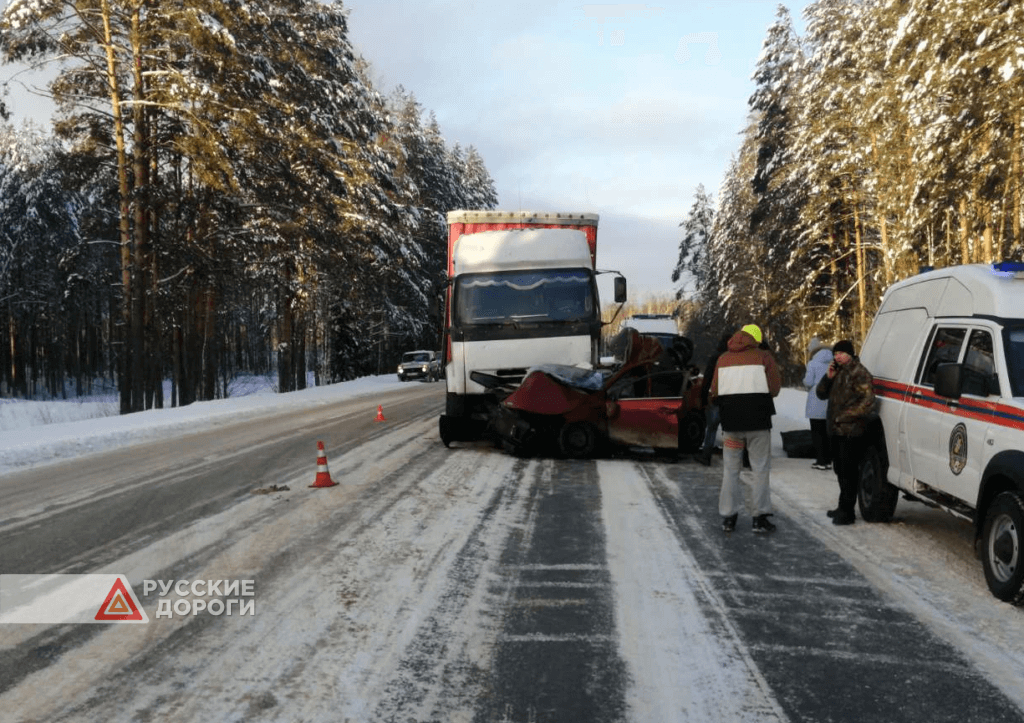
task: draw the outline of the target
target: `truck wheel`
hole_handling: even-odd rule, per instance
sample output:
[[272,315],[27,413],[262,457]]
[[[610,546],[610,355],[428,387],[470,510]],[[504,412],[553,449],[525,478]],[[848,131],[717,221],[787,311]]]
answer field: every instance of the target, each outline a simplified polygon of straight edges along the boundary
[[559,432],[559,447],[563,455],[572,458],[588,458],[594,455],[597,445],[597,431],[593,425],[587,422],[572,422],[564,425]]
[[873,444],[868,446],[861,464],[858,497],[859,506],[862,518],[869,522],[888,522],[892,519],[898,500],[898,489],[887,481],[887,462],[877,446]]
[[443,414],[439,416],[439,435],[445,447],[449,447],[452,441],[459,441],[458,430],[458,420],[451,416]]
[[1024,563],[1022,559],[1021,540],[1024,533],[1024,497],[1018,491],[1007,491],[996,496],[987,512],[982,535],[982,558],[986,580],[990,590],[998,599],[1018,605],[1024,602]]
[[691,409],[680,419],[678,438],[678,449],[680,453],[692,453],[700,449],[703,443],[706,429],[706,421],[704,413],[698,410]]

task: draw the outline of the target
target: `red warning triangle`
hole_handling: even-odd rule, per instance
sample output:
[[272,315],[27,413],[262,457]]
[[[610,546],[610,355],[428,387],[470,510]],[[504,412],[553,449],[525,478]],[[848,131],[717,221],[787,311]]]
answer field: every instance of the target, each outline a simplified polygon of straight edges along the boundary
[[104,621],[143,620],[142,614],[136,606],[131,594],[126,589],[122,580],[118,577],[110,590],[94,619]]

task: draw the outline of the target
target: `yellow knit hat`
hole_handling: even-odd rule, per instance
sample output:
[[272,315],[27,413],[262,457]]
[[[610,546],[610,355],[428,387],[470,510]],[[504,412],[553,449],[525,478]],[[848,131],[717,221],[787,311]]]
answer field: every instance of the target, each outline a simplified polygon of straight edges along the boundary
[[751,336],[759,345],[762,341],[762,333],[760,329],[757,325],[751,324],[742,327],[741,331],[745,332]]

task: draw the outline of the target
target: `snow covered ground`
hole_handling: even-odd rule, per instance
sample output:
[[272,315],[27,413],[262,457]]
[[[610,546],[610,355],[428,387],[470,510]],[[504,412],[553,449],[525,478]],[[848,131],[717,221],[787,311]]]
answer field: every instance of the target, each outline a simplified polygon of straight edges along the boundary
[[[255,418],[287,409],[297,409],[402,387],[394,373],[282,394],[275,392],[276,378],[248,377],[233,382],[227,399],[196,403],[183,407],[154,410],[119,416],[116,394],[63,401],[29,401],[0,398],[0,473],[32,467],[185,432],[198,432],[224,422]],[[168,389],[164,398],[170,398]]]
[[[803,415],[805,391],[785,388],[778,399],[773,450],[772,490],[778,525],[799,525],[853,564],[877,590],[904,607],[969,658],[987,678],[1024,710],[1024,653],[1019,646],[1024,637],[1024,611],[994,600],[986,587],[980,564],[973,556],[970,526],[941,512],[901,500],[894,523],[887,525],[858,524],[842,528],[832,526],[823,513],[835,505],[837,488],[833,474],[810,469],[810,459],[788,459],[783,452],[779,432],[809,427]],[[376,394],[404,387],[392,374],[285,394],[273,393],[271,383],[251,382],[249,394],[177,408],[118,416],[114,400],[27,402],[0,400],[0,474],[185,432],[192,433],[231,421],[253,419],[289,408],[311,407],[336,400]],[[491,455],[496,475],[509,461],[505,455]],[[431,431],[424,426],[418,443],[435,445]],[[258,503],[251,502],[221,516],[234,517]],[[458,474],[458,458],[453,458],[448,474]]]

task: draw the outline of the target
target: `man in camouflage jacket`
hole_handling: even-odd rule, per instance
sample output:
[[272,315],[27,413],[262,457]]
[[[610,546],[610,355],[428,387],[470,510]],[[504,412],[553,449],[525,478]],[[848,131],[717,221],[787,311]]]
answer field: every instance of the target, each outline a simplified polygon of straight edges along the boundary
[[857,358],[851,340],[842,340],[833,346],[833,361],[828,372],[818,383],[815,392],[819,398],[828,400],[826,420],[833,460],[833,467],[839,483],[840,493],[837,508],[828,512],[835,525],[846,525],[854,523],[859,481],[860,465],[865,452],[864,435],[869,417],[875,411],[875,396],[873,390],[873,377]]

